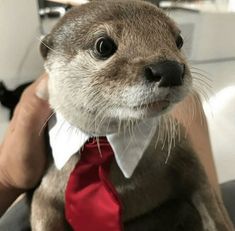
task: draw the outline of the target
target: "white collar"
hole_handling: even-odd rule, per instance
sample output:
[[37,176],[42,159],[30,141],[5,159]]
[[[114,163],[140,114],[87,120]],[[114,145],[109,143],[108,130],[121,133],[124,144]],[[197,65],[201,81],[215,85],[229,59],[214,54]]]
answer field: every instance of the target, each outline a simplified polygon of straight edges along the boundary
[[[126,178],[130,178],[149,144],[156,130],[157,126],[157,118],[152,118],[140,122],[134,126],[132,130],[132,134],[130,136],[129,132],[116,134],[110,134],[106,136],[114,152],[115,158],[118,165],[121,170]],[[83,132],[79,129],[73,126],[67,121],[63,117],[61,114],[57,113],[54,117],[50,119],[49,124],[49,132],[50,144],[52,149],[52,153],[56,167],[59,169],[63,168],[63,167],[70,158],[73,155],[79,151],[85,143],[91,136]]]

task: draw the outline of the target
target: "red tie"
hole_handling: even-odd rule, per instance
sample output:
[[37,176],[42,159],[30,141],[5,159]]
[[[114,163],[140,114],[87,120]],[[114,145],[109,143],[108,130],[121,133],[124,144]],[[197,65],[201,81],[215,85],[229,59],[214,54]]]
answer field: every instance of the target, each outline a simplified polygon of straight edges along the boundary
[[[75,231],[121,231],[123,230],[121,218],[121,204],[116,191],[107,177],[109,175],[110,167],[113,157],[113,152],[111,147],[106,138],[99,138],[99,149],[96,139],[90,139],[84,146],[81,152],[81,157],[71,174],[68,182],[65,194],[65,211],[66,219],[73,229]],[[99,151],[100,148],[101,154]]]

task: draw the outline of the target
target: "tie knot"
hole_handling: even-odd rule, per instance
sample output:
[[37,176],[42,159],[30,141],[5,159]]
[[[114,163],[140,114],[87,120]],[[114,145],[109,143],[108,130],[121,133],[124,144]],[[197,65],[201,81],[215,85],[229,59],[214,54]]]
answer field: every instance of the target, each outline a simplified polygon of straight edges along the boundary
[[106,162],[110,162],[112,159],[113,155],[113,151],[106,137],[99,137],[97,138],[90,138],[85,144],[81,151],[81,159],[80,161],[93,164],[98,165],[102,164]]

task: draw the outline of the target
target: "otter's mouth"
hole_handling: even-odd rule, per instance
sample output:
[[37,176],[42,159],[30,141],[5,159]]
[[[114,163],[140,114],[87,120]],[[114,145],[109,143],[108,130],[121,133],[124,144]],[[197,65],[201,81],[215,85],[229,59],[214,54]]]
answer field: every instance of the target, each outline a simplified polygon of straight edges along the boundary
[[153,102],[150,103],[142,104],[139,106],[132,107],[136,110],[138,110],[145,109],[149,111],[153,111],[160,112],[168,108],[170,104],[170,101],[168,100],[161,100]]

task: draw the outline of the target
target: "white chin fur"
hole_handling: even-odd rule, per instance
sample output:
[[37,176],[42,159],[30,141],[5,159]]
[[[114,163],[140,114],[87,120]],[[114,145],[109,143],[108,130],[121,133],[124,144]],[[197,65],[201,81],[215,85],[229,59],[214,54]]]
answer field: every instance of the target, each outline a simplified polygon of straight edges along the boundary
[[155,117],[159,116],[164,113],[167,109],[159,111],[151,110],[141,109],[135,110],[128,108],[120,108],[112,110],[111,115],[111,117],[117,118],[120,120],[124,120],[133,119],[140,120],[142,119]]

